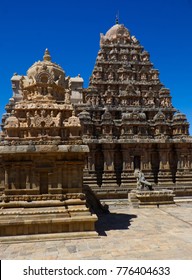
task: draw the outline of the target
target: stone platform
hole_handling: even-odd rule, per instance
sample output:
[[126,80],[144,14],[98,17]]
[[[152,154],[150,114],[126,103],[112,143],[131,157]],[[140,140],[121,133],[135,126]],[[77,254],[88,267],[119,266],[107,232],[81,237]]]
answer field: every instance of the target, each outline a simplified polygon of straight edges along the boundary
[[75,232],[81,234],[86,231],[86,235],[89,235],[89,231],[93,237],[93,232],[96,237],[98,235],[95,231],[95,223],[97,219],[96,215],[90,213],[89,209],[85,206],[85,200],[77,199],[68,199],[64,201],[55,200],[35,201],[28,202],[24,201],[4,202],[0,202],[0,236],[16,236],[40,234],[67,233],[69,234]]

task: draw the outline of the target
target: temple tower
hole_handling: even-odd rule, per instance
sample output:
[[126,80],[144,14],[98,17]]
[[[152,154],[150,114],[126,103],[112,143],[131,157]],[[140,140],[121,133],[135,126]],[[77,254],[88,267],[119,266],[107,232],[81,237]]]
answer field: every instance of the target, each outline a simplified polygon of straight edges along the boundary
[[191,182],[192,176],[192,160],[191,145],[192,141],[188,131],[189,125],[185,115],[177,111],[173,106],[171,100],[170,90],[163,85],[159,78],[159,71],[153,67],[149,54],[135,37],[131,35],[128,29],[122,24],[117,23],[109,29],[105,35],[101,34],[100,39],[100,48],[90,80],[88,88],[84,90],[84,94],[85,104],[76,105],[76,110],[79,114],[84,133],[83,138],[85,143],[89,145],[90,151],[87,164],[88,172],[85,177],[85,182],[91,184],[94,189],[101,193],[104,188],[103,193],[107,191],[112,193],[115,189],[117,193],[135,187],[135,179],[133,175],[136,168],[142,169],[148,179],[156,184],[166,186],[183,184],[188,186]]

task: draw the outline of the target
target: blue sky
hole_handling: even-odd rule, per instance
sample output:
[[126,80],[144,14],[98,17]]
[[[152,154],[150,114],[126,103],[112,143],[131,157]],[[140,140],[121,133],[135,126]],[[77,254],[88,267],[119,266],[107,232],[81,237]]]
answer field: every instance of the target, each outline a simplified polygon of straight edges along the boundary
[[0,0],[0,116],[4,111],[4,107],[8,100],[12,94],[10,79],[15,72],[21,75],[25,75],[28,68],[36,61],[42,59],[45,48],[49,48],[53,61],[63,66],[67,76],[74,76],[81,74],[85,81],[84,86],[88,85],[89,78],[92,72],[99,47],[100,33],[105,33],[115,22],[116,15],[119,11],[119,22],[125,25],[144,47],[150,53],[151,61],[160,72],[160,80],[165,86],[171,90],[172,102],[175,107],[187,115],[188,121],[192,124],[192,91],[191,87],[192,77],[192,0],[117,0],[107,0],[87,1],[73,0],[69,1],[61,0],[35,0],[31,1],[21,0],[14,1]]

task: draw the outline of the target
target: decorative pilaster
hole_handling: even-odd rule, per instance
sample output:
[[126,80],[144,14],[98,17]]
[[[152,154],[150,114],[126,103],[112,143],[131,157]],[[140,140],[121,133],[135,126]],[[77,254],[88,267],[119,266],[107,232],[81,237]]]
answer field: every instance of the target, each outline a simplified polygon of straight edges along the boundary
[[166,145],[166,147],[160,147],[159,152],[159,161],[160,159],[159,166],[158,183],[160,185],[166,185],[173,184],[171,170],[170,171],[169,154],[169,149]]
[[30,167],[26,167],[25,169],[26,175],[26,189],[31,189],[31,174]]
[[6,165],[5,170],[5,191],[7,189],[8,191],[9,187],[9,175],[8,168]]

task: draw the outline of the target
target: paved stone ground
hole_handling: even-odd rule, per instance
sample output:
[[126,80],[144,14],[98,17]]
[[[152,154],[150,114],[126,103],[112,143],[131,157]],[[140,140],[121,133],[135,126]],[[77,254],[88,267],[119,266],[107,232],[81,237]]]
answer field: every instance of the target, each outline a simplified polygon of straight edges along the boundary
[[86,260],[95,259],[99,260],[112,259],[154,259],[179,259],[192,260],[192,203],[182,203],[175,206],[169,206],[157,208],[144,208],[136,209],[123,205],[110,205],[110,214],[100,216],[96,226],[99,236],[99,238],[45,241],[18,243],[0,243],[0,259],[28,259],[32,260],[39,259],[67,260],[88,259]]

